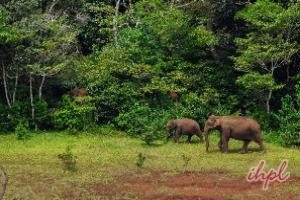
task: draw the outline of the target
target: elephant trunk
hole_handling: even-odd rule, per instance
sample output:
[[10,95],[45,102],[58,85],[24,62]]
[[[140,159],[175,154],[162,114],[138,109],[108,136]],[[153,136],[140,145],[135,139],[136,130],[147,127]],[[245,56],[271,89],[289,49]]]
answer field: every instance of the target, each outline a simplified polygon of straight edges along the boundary
[[170,131],[172,130],[168,129],[166,131],[166,137],[167,141],[170,136]]
[[206,127],[204,129],[204,133],[206,144],[206,152],[208,152],[209,143],[208,136],[209,129]]
[[168,127],[166,130],[166,136],[169,136],[170,134],[170,129]]

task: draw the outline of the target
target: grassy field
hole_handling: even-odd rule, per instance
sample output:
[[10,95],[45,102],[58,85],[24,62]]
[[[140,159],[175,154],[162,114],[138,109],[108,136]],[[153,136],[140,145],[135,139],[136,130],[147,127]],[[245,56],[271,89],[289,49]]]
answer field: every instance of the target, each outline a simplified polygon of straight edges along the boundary
[[[287,170],[294,177],[300,177],[300,150],[284,148],[280,146],[268,143],[265,144],[268,152],[264,154],[259,153],[259,149],[257,144],[253,142],[249,143],[249,154],[237,154],[243,144],[240,141],[230,140],[229,145],[230,154],[221,154],[217,146],[218,137],[212,134],[210,137],[210,153],[205,153],[205,144],[198,144],[198,138],[193,137],[191,145],[183,143],[185,138],[181,138],[181,144],[174,144],[172,140],[166,143],[162,141],[157,141],[152,145],[147,145],[138,138],[132,138],[120,135],[112,137],[108,136],[87,134],[77,137],[71,136],[66,133],[45,133],[34,134],[30,139],[25,141],[17,140],[15,134],[5,135],[0,135],[0,164],[9,176],[9,182],[6,192],[5,199],[12,199],[16,197],[25,197],[25,199],[123,199],[121,198],[105,198],[98,194],[91,192],[90,187],[93,183],[100,183],[104,184],[114,181],[115,177],[137,174],[142,174],[147,177],[147,173],[155,171],[173,175],[186,172],[205,173],[215,173],[222,174],[222,178],[244,179],[251,168],[255,166],[262,160],[266,160],[266,171],[273,167],[275,170],[283,159],[287,159],[289,163]],[[76,171],[72,172],[65,170],[62,160],[58,158],[58,154],[63,154],[69,146],[71,150],[72,155],[76,156]],[[300,189],[295,186],[292,190],[300,193]],[[138,155],[142,155],[144,160],[140,159]],[[4,180],[0,177],[1,182]]]

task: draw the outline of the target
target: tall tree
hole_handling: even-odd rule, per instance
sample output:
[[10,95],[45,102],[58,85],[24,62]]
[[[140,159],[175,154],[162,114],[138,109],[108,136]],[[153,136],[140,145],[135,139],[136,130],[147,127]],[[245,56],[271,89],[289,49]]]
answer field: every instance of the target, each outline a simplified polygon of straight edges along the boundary
[[[40,101],[42,98],[42,93],[46,78],[47,77],[55,75],[69,64],[74,54],[79,53],[76,36],[78,35],[77,27],[74,26],[74,21],[79,20],[76,16],[78,1],[72,3],[56,0],[49,3],[45,1],[33,0],[19,2],[10,1],[4,6],[11,13],[11,17],[8,23],[12,27],[20,34],[19,45],[13,44],[11,46],[13,53],[10,58],[9,67],[3,68],[3,76],[9,77],[8,73],[14,73],[15,81],[15,92],[16,90],[19,77],[23,76],[23,82],[28,83],[27,87],[31,104],[32,110],[31,112],[32,120],[35,121],[35,109],[34,98],[36,95]],[[16,92],[13,95],[13,100],[16,100]],[[4,77],[4,79],[4,85],[6,82]]]
[[[262,83],[266,76],[258,74],[268,74],[273,80],[275,71],[277,68],[289,66],[292,56],[299,51],[299,45],[296,39],[299,29],[300,15],[299,2],[294,4],[287,8],[284,8],[281,4],[266,0],[258,0],[256,3],[247,5],[243,10],[237,13],[236,18],[245,20],[249,29],[249,32],[245,38],[236,38],[236,43],[238,47],[238,55],[233,58],[235,65],[235,69],[249,73],[260,72],[255,74],[255,79],[261,79]],[[274,80],[273,82],[263,89],[269,91],[263,94],[265,97],[266,107],[266,111],[270,112],[270,102],[273,90],[279,89],[281,85],[277,85]],[[241,79],[248,79],[248,81],[239,81],[248,89],[254,89],[258,86],[249,81],[249,75],[245,74]]]
[[[9,23],[11,19],[10,13],[1,5],[0,8],[0,52],[0,56],[2,72],[2,80],[4,88],[7,105],[11,108],[16,100],[16,96],[17,88],[19,80],[20,72],[19,74],[19,69],[14,63],[14,56],[18,50],[22,46],[21,42],[23,38],[18,29],[13,26]],[[13,80],[12,82],[9,80]]]

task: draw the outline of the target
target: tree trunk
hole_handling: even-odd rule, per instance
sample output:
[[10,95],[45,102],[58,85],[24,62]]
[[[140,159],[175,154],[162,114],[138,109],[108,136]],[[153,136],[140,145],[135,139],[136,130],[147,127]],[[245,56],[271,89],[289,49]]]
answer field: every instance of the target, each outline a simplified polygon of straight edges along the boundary
[[16,96],[17,89],[19,77],[19,71],[17,67],[17,69],[15,79],[14,89],[13,92],[12,105],[14,104]]
[[119,11],[120,3],[121,0],[116,0],[115,13],[113,20],[113,26],[114,38],[114,42],[117,47],[118,44],[117,34],[118,32],[118,15]]
[[[272,97],[272,92],[274,91],[270,90],[269,89],[268,95],[266,101],[266,108],[268,115],[270,111],[270,101]],[[274,79],[274,72],[275,68],[272,64],[270,71],[271,78],[272,76]]]
[[5,92],[5,94],[8,106],[11,108],[12,106],[11,102],[9,97],[7,84],[6,79],[6,73],[4,65],[2,63],[3,80]]
[[267,113],[269,114],[270,110],[270,102],[272,95],[272,90],[269,90],[269,91],[267,99],[266,104]]
[[[216,49],[215,45],[211,44],[210,47],[211,52],[213,57],[216,62],[219,62],[219,56]],[[211,18],[207,23],[207,30],[213,33],[213,30]]]
[[35,130],[37,130],[37,126],[35,122],[35,109],[33,95],[33,88],[32,83],[33,79],[32,77],[32,73],[30,73],[30,81],[29,79],[30,83],[30,93],[31,109],[31,117],[35,125]]
[[42,79],[41,83],[39,87],[39,101],[41,101],[42,95],[42,89],[46,78],[46,74],[44,72],[42,75]]
[[9,89],[7,85],[7,75],[3,62],[2,64],[2,71],[3,81],[5,93],[6,98],[8,106],[11,108],[12,107],[14,103],[16,98],[16,94],[18,85],[19,75],[19,71],[17,67],[15,78],[14,88],[13,90],[12,99],[9,94]]

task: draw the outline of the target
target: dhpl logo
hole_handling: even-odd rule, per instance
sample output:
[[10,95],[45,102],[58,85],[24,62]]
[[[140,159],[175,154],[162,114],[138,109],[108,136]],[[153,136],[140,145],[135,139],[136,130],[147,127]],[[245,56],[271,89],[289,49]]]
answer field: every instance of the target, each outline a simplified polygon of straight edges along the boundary
[[263,183],[262,188],[263,190],[267,190],[270,182],[276,181],[283,182],[287,180],[290,176],[290,173],[285,171],[287,168],[288,164],[288,160],[282,160],[282,161],[277,170],[276,170],[272,168],[267,172],[269,173],[264,172],[263,169],[265,166],[266,162],[265,160],[261,160],[256,167],[251,168],[247,176],[246,175],[246,180],[249,182],[253,182],[262,181]]

